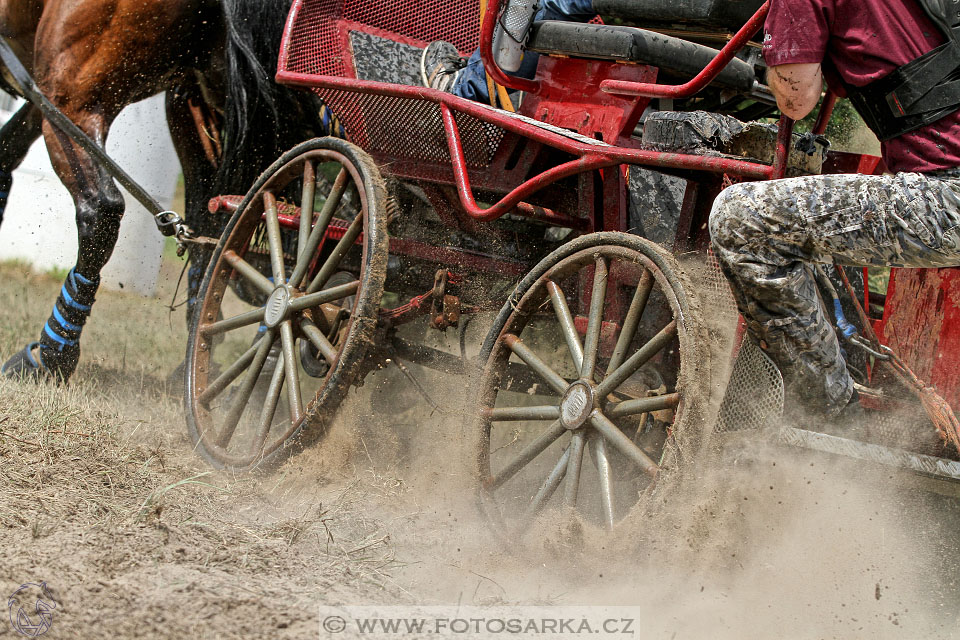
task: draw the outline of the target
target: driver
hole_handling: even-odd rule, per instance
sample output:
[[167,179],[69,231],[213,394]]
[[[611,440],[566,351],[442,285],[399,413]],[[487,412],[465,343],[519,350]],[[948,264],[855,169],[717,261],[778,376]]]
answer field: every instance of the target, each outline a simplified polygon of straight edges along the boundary
[[843,427],[857,424],[862,411],[836,335],[823,311],[809,263],[932,268],[960,265],[960,88],[953,84],[960,58],[960,44],[952,40],[958,17],[937,14],[937,0],[771,0],[764,44],[769,84],[783,113],[796,120],[807,116],[819,102],[824,81],[837,93],[848,96],[883,143],[882,154],[890,175],[828,175],[739,184],[726,189],[716,200],[709,220],[713,245],[752,336],[780,368],[790,401],[803,403],[808,416]]

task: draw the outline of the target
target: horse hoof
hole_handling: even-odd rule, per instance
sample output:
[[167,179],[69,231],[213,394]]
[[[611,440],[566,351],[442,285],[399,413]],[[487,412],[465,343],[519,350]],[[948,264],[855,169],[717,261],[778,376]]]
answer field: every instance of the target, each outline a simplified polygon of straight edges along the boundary
[[47,376],[47,372],[46,368],[33,354],[33,350],[40,345],[35,342],[29,344],[9,359],[6,362],[0,369],[0,373],[4,376],[8,378],[24,380],[41,380]]
[[63,360],[63,362],[50,362],[49,366],[44,360],[42,352],[51,349],[38,342],[34,342],[27,345],[4,363],[0,370],[0,374],[11,379],[36,381],[53,380],[59,383],[65,383],[73,372],[79,359],[79,348],[75,349],[76,353],[65,354],[51,353],[58,360]]

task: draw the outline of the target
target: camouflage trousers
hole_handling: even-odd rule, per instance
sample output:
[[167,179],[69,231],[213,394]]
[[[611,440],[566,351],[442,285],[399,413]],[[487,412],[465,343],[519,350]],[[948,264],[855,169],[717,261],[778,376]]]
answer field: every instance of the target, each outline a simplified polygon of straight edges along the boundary
[[710,231],[715,251],[751,333],[783,372],[785,383],[804,401],[829,416],[845,407],[853,393],[853,382],[843,358],[838,338],[819,300],[815,278],[807,263],[839,264],[848,266],[945,267],[960,265],[960,168],[927,174],[910,173],[876,176],[850,174],[815,176],[734,185],[719,194],[710,216]]

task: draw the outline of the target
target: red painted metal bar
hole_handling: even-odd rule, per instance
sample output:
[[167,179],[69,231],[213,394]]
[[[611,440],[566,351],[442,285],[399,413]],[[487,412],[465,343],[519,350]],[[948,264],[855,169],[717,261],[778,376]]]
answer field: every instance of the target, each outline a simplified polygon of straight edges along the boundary
[[771,174],[771,179],[781,179],[785,177],[788,163],[789,155],[792,145],[792,135],[795,122],[786,115],[782,115],[779,122],[778,128],[777,147]]
[[481,28],[479,51],[486,72],[494,81],[502,86],[532,93],[536,93],[539,89],[539,81],[509,76],[501,69],[494,58],[492,48],[494,32],[499,14],[501,0],[488,0],[487,10]]
[[592,226],[590,220],[586,218],[576,218],[568,216],[547,208],[541,207],[524,202],[519,202],[516,206],[516,210],[522,215],[527,218],[569,228],[580,231],[588,231]]
[[524,198],[561,179],[584,172],[617,165],[619,161],[599,155],[587,155],[552,168],[525,182],[516,188],[494,205],[486,209],[478,207],[472,193],[465,159],[458,128],[452,112],[446,105],[441,105],[441,111],[452,161],[452,165],[462,206],[471,217],[479,221],[492,221],[513,210]]
[[833,113],[838,97],[834,92],[828,91],[825,96],[822,104],[815,124],[811,132],[817,135],[823,135],[825,132]]
[[344,78],[281,71],[276,74],[277,81],[285,85],[330,89],[419,100],[440,104],[453,111],[462,113],[562,151],[579,156],[603,156],[619,163],[687,170],[734,174],[746,179],[770,179],[771,166],[745,160],[653,151],[583,142],[532,124],[500,110],[433,89]]
[[420,259],[426,262],[440,264],[450,268],[456,267],[466,271],[492,273],[514,276],[522,275],[529,269],[529,265],[507,259],[494,257],[482,254],[472,253],[462,250],[442,247],[414,240],[396,237],[391,237],[389,241],[389,252],[391,256],[405,256]]
[[[389,241],[389,255],[406,256],[416,258],[431,262],[456,266],[472,271],[505,274],[515,276],[524,274],[528,267],[520,262],[453,248],[441,247],[411,239],[391,237]],[[235,212],[242,200],[242,196],[218,196],[210,200],[208,207],[213,214],[220,211]],[[283,228],[291,230],[299,229],[300,219],[298,207],[288,205],[284,213],[278,213],[279,224]],[[333,218],[323,240],[336,241],[343,237],[349,225],[346,221]],[[362,245],[362,235],[356,240],[356,244]]]
[[723,47],[718,55],[695,77],[683,85],[664,85],[653,83],[642,83],[613,80],[606,80],[601,83],[601,90],[615,95],[675,99],[691,97],[702,90],[719,75],[734,57],[761,28],[768,12],[770,2],[768,0],[736,35]]

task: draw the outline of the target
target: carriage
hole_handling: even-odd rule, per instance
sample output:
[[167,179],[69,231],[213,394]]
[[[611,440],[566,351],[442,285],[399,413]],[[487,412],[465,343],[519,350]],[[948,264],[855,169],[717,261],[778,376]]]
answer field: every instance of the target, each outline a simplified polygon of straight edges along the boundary
[[[492,41],[505,1],[296,0],[288,18],[276,81],[314,92],[345,136],[308,140],[280,157],[244,195],[223,195],[210,202],[211,215],[231,216],[207,270],[189,335],[185,403],[189,432],[199,454],[216,467],[246,471],[321,439],[350,386],[386,363],[397,363],[417,383],[404,361],[467,376],[476,404],[466,408],[465,431],[479,446],[470,458],[483,509],[505,530],[529,521],[554,502],[575,507],[611,528],[668,470],[695,460],[706,435],[751,429],[792,444],[901,466],[942,479],[960,480],[949,419],[931,424],[879,345],[863,341],[861,383],[882,391],[866,397],[878,416],[876,431],[859,440],[779,425],[783,391],[778,371],[743,333],[732,297],[710,251],[706,220],[715,196],[730,183],[823,172],[880,172],[880,158],[832,151],[822,140],[835,100],[828,95],[810,135],[796,135],[793,121],[780,116],[765,85],[757,36],[768,7],[758,0],[686,2],[679,8],[650,0],[594,0],[604,19],[585,24],[546,21],[533,24],[526,50],[541,54],[535,79],[507,76],[494,59]],[[954,337],[947,321],[916,330],[917,318],[952,313],[953,272],[893,271],[888,292],[871,291],[862,277],[840,293],[853,292],[865,313],[852,318],[862,335],[898,336],[896,366],[913,365],[955,406],[960,390],[950,359]],[[422,49],[441,38],[467,56],[479,46],[491,83],[518,91],[494,107],[421,86],[417,69]],[[473,317],[494,318],[477,357],[453,353],[407,339],[411,324],[461,333]],[[899,437],[906,430],[932,436],[908,442]],[[933,390],[918,381],[913,390],[931,395]]]

